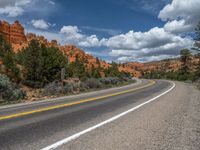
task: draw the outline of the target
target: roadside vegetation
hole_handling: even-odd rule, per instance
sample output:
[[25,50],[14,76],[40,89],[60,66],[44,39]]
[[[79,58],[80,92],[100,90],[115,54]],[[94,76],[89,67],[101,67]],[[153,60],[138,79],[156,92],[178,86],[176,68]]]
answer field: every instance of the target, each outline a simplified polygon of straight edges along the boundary
[[[168,79],[182,81],[193,82],[200,90],[200,59],[199,60],[199,61],[195,68],[192,65],[192,56],[194,57],[191,52],[191,51],[187,49],[184,49],[180,51],[180,58],[181,66],[178,70],[174,71],[168,71],[163,65],[163,68],[158,71],[147,72],[143,72],[143,78],[152,79]],[[193,50],[198,51],[200,52],[200,22],[197,26],[196,30],[195,28],[196,34],[196,36]],[[200,56],[200,54],[196,54],[195,56],[199,58],[200,58]]]
[[[0,103],[9,103],[18,102],[24,99],[33,99],[71,94],[89,91],[93,90],[106,88],[123,85],[134,82],[129,74],[124,72],[119,71],[116,63],[114,62],[111,63],[109,68],[106,69],[101,67],[100,63],[96,57],[98,66],[96,67],[93,66],[89,69],[83,61],[77,56],[74,62],[69,63],[67,58],[58,48],[54,47],[47,47],[36,40],[32,40],[27,47],[23,49],[19,52],[15,54],[12,49],[11,45],[0,35]],[[61,70],[65,70],[63,75]]]

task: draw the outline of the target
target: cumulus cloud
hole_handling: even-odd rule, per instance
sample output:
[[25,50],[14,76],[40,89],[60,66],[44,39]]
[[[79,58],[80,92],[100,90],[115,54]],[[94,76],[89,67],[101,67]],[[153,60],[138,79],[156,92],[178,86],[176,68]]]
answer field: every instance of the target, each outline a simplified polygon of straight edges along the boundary
[[10,17],[16,17],[22,15],[24,11],[24,8],[32,1],[30,0],[1,0],[0,3],[0,14],[6,15]]
[[200,1],[198,0],[173,0],[171,3],[166,5],[160,12],[158,16],[158,17],[164,21],[168,21],[165,28],[168,30],[171,28],[170,31],[175,33],[192,32],[197,24],[199,20],[200,16],[200,11],[199,7],[200,5]]
[[64,39],[63,43],[68,44],[75,44],[82,47],[108,47],[111,51],[109,52],[109,56],[114,57],[118,59],[118,61],[133,60],[136,58],[139,60],[146,57],[146,61],[149,57],[149,61],[150,60],[154,58],[158,58],[158,57],[157,54],[163,56],[159,58],[163,58],[165,56],[171,57],[179,54],[179,50],[183,48],[186,48],[192,45],[193,42],[191,38],[187,37],[183,37],[179,36],[167,31],[163,28],[161,28],[155,27],[146,32],[138,32],[130,31],[124,34],[121,34],[107,38],[100,39],[95,35],[90,35],[88,36],[82,33],[82,31],[76,26],[63,26],[60,31],[60,34],[64,37],[61,39]]
[[188,31],[194,30],[194,25],[190,24],[187,24],[185,20],[181,19],[183,20],[176,21],[178,20],[169,21],[164,25],[164,29],[167,31],[175,34],[184,33]]
[[82,39],[83,37],[83,35],[79,32],[81,32],[80,28],[79,30],[77,26],[73,26],[69,25],[70,26],[63,26],[60,31],[61,34],[67,35],[67,39],[65,40],[72,40],[76,41]]
[[[183,48],[188,48],[192,45],[193,41],[189,37],[185,37],[183,38],[179,36],[166,31],[165,30],[164,28],[160,28],[156,27],[151,29],[147,32],[139,32],[129,31],[128,33],[115,36],[107,40],[106,45],[112,49],[109,55],[112,56],[122,58],[118,60],[123,60],[126,58],[130,59],[137,58],[137,59],[146,57],[160,55],[166,56],[167,55],[171,57],[171,56],[179,54],[179,50]],[[154,58],[156,57],[151,57]]]
[[155,27],[146,32],[139,32],[129,31],[128,33],[124,34],[122,34],[109,38],[106,45],[114,49],[132,49],[134,50],[146,48],[153,48],[165,45],[169,43],[176,42],[177,42],[181,39],[180,38],[179,36],[175,36],[172,34],[167,32],[162,28]]
[[80,29],[76,26],[72,26],[70,25],[68,26],[63,26],[60,31],[60,32],[62,35],[64,40],[61,42],[68,44],[77,44],[78,46],[87,47],[96,47],[101,45],[101,42],[96,35],[92,35],[88,36],[82,33]]
[[37,29],[41,29],[46,30],[50,27],[55,26],[55,24],[53,24],[49,23],[42,19],[37,19],[39,20],[32,20],[31,23],[33,26],[34,27]]

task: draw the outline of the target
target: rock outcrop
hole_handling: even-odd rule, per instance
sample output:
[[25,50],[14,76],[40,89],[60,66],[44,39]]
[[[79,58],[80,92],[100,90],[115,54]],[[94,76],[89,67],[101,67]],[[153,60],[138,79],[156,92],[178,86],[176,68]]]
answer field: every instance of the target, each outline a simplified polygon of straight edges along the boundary
[[119,71],[123,71],[131,74],[132,76],[137,77],[141,77],[142,74],[141,73],[142,68],[144,67],[144,64],[136,62],[128,62],[130,63],[126,63],[119,65],[118,69],[119,67]]
[[28,44],[31,40],[36,40],[40,42],[42,44],[43,44],[48,47],[59,47],[60,45],[56,40],[48,41],[44,36],[33,34],[35,33],[27,33],[26,37],[27,39]]
[[4,21],[0,21],[0,34],[4,36],[5,37],[7,41],[11,43],[15,50],[18,48],[20,48],[26,45],[23,45],[27,43],[27,41],[26,37],[24,33],[24,29],[22,25],[18,22],[20,21],[16,21],[12,24],[7,23],[9,22]]
[[91,55],[89,54],[87,54],[82,50],[73,45],[64,45],[59,47],[62,52],[66,55],[69,61],[70,62],[74,62],[76,59],[77,56],[82,62],[84,62],[87,66],[89,70],[93,65],[96,68],[100,66],[101,67],[105,69],[109,67],[110,65],[104,61],[100,60],[99,60]]

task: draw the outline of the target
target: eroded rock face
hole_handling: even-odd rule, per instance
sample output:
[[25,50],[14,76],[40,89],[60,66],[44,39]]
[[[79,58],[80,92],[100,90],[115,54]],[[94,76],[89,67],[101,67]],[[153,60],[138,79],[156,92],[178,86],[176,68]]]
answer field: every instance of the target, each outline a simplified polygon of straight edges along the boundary
[[22,44],[27,42],[27,41],[26,37],[24,33],[24,29],[22,25],[18,22],[20,21],[16,21],[12,24],[7,23],[9,22],[4,21],[0,21],[0,34],[2,34],[7,40],[9,42],[12,44]]
[[32,40],[36,40],[40,42],[42,44],[43,44],[48,47],[59,47],[59,45],[57,41],[56,40],[48,41],[44,36],[33,34],[35,33],[28,33],[26,36],[28,43]]
[[110,65],[104,61],[100,60],[96,60],[98,59],[96,58],[95,57],[91,55],[86,53],[82,50],[73,45],[64,45],[59,47],[62,52],[66,55],[69,61],[69,62],[73,62],[77,59],[75,58],[78,57],[78,59],[86,64],[89,70],[92,66],[96,68],[98,67],[107,68],[110,66]]
[[4,36],[6,39],[12,46],[14,50],[14,52],[18,52],[18,50],[22,49],[22,48],[27,46],[27,39],[24,33],[24,29],[22,25],[18,22],[20,21],[16,21],[12,24],[7,23],[9,22],[3,21],[0,20],[0,34]]
[[141,77],[142,73],[141,75],[141,69],[145,66],[141,63],[135,62],[129,62],[127,63],[126,63],[119,65],[118,69],[120,70],[118,71],[121,71],[129,73],[133,76],[136,77]]

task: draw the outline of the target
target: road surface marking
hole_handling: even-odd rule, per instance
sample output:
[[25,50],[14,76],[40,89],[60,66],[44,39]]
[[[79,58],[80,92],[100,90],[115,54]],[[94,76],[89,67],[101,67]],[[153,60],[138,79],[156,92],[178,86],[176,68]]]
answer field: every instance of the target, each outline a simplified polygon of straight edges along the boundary
[[5,116],[0,116],[0,121],[2,120],[14,118],[28,115],[41,112],[52,110],[60,108],[67,107],[80,104],[88,102],[95,101],[97,100],[106,98],[115,96],[131,92],[141,89],[154,85],[156,82],[152,80],[150,80],[150,83],[146,85],[140,87],[127,90],[106,95],[92,98],[82,100],[74,102],[63,104],[58,105],[54,106],[47,107],[34,110],[30,111],[23,112],[9,115]]
[[51,145],[41,149],[42,150],[52,150],[57,148],[71,141],[76,139],[82,135],[92,131],[104,125],[114,121],[114,120],[118,119],[123,116],[138,109],[143,106],[157,99],[166,94],[175,88],[175,83],[171,82],[173,86],[169,89],[161,94],[147,101],[132,108],[111,118],[100,123],[87,129],[73,135],[57,142]]

